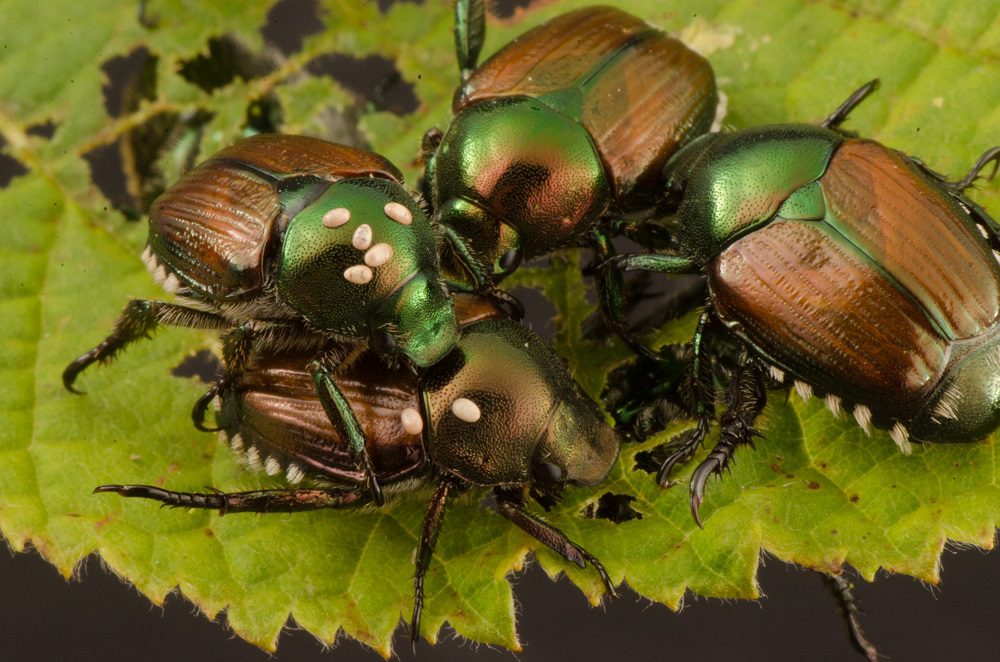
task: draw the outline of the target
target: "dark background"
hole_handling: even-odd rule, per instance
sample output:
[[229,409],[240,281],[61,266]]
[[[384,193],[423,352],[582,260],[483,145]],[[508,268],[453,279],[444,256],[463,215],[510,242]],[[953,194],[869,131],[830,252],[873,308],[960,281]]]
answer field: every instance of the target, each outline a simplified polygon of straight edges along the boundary
[[[817,574],[766,557],[759,580],[767,597],[757,602],[692,599],[679,615],[625,590],[619,599],[592,610],[577,589],[565,580],[553,583],[535,565],[514,580],[524,652],[517,655],[464,642],[447,629],[440,646],[419,645],[417,658],[424,660],[575,660],[680,658],[759,660],[782,659],[839,660],[856,657],[834,603]],[[105,572],[97,558],[89,558],[78,571],[80,581],[66,582],[34,552],[16,555],[0,553],[0,639],[5,660],[52,660],[213,659],[265,661],[269,656],[234,636],[224,625],[224,616],[211,623],[183,598],[172,595],[159,609],[128,585]],[[996,658],[1000,646],[1000,556],[968,549],[943,555],[943,585],[937,590],[906,577],[882,576],[875,584],[859,583],[856,592],[867,612],[863,624],[883,655],[894,660],[968,660]],[[323,64],[350,89],[388,109],[404,113],[416,100],[402,82],[377,93],[375,88],[392,72],[392,64],[374,57],[361,62],[334,57]],[[283,0],[271,14],[263,35],[283,53],[297,49],[303,35],[320,28],[312,0]],[[282,636],[277,660],[379,660],[380,656],[347,639],[328,651],[307,632],[288,629]],[[15,162],[0,158],[0,184],[21,171]],[[396,636],[401,660],[415,659],[402,630]],[[114,158],[94,165],[109,172],[94,174],[114,179]],[[494,11],[508,14],[519,2],[495,2]]]

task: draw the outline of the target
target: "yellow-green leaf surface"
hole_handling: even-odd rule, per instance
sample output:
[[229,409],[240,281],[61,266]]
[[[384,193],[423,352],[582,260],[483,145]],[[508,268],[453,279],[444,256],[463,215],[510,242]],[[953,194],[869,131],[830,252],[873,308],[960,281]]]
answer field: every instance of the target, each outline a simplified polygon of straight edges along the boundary
[[[209,38],[233,34],[252,51],[258,50],[269,3],[150,1],[141,25],[133,2],[6,1],[0,14],[0,130],[6,154],[26,170],[0,191],[7,230],[0,257],[0,529],[15,549],[31,544],[68,576],[83,557],[97,551],[110,567],[157,603],[176,586],[209,616],[227,608],[229,623],[240,636],[269,649],[290,613],[301,626],[330,642],[340,630],[388,655],[395,626],[411,611],[412,562],[428,492],[404,493],[382,509],[262,516],[160,510],[148,502],[89,494],[96,484],[140,481],[189,491],[208,485],[227,490],[281,485],[245,472],[214,436],[193,431],[187,412],[205,385],[171,376],[170,370],[213,339],[194,332],[172,329],[130,349],[117,363],[85,373],[83,398],[65,393],[58,377],[67,362],[102,339],[129,296],[160,297],[138,258],[146,230],[116,212],[92,182],[86,155],[121,139],[128,131],[164,114],[212,113],[202,138],[203,155],[239,136],[248,101],[274,93],[290,129],[324,135],[323,114],[352,103],[350,95],[328,78],[309,78],[305,66],[321,54],[381,55],[394,61],[420,103],[413,114],[366,113],[360,123],[372,146],[397,162],[413,182],[420,137],[428,127],[446,125],[456,76],[449,6],[440,2],[400,3],[381,13],[375,3],[328,1],[320,5],[323,28],[268,73],[206,91],[179,76],[180,65],[208,51]],[[968,445],[919,447],[905,458],[883,432],[867,439],[852,423],[834,421],[820,406],[773,394],[756,452],[741,451],[731,477],[711,484],[699,531],[690,519],[685,489],[659,490],[647,474],[632,470],[638,446],[627,446],[608,483],[593,491],[572,490],[548,519],[604,561],[614,579],[650,598],[676,607],[687,591],[718,597],[754,597],[760,550],[802,565],[833,570],[848,562],[870,579],[879,567],[936,582],[940,552],[947,539],[990,547],[1000,515],[996,447],[992,440]],[[919,157],[939,171],[961,175],[984,149],[1000,142],[1000,7],[992,1],[644,1],[620,4],[656,25],[680,35],[711,58],[728,104],[728,125],[820,120],[860,83],[878,76],[883,88],[852,115],[848,127]],[[549,573],[566,572],[592,602],[601,598],[594,572],[571,567],[482,506],[475,491],[452,506],[428,578],[424,633],[432,638],[445,621],[471,640],[518,648],[512,596],[506,577],[533,550]],[[527,269],[518,282],[540,288],[560,310],[555,343],[588,391],[599,394],[608,370],[627,356],[619,346],[592,346],[578,330],[590,309],[573,255],[545,270]],[[105,63],[141,48],[155,57],[155,93],[133,111],[109,116],[103,95]],[[527,28],[585,2],[551,2],[489,25],[485,55]],[[619,524],[582,518],[579,513],[606,491],[634,495],[643,518]],[[995,215],[1000,214],[1000,187],[991,182],[972,195]]]

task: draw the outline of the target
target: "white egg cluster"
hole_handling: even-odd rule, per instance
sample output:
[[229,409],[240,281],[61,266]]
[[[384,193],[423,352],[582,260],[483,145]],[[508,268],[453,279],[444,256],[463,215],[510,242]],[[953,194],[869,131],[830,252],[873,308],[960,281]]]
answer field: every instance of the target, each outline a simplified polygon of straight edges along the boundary
[[[352,265],[344,271],[343,276],[348,282],[359,285],[364,285],[371,281],[374,275],[372,270],[389,262],[395,253],[393,247],[387,243],[374,243],[373,230],[369,224],[361,224],[354,231],[351,241],[353,247],[364,252],[363,264]],[[343,206],[327,211],[322,218],[323,226],[332,229],[337,229],[347,224],[351,218],[351,211]],[[401,203],[389,202],[384,207],[384,212],[388,218],[403,225],[411,225],[413,219],[411,211]]]

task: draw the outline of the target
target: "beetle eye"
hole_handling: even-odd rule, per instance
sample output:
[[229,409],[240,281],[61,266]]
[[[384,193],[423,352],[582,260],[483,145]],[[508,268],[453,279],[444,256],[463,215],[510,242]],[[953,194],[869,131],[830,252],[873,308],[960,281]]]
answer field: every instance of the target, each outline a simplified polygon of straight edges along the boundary
[[562,468],[552,463],[542,462],[533,465],[533,478],[535,482],[544,485],[550,485],[562,483],[566,474]]
[[521,262],[521,254],[519,250],[515,249],[511,249],[498,260],[498,266],[500,270],[500,273],[509,274],[517,269]]
[[391,355],[396,353],[397,349],[397,345],[396,338],[386,330],[380,330],[373,335],[371,343],[375,350],[384,355]]

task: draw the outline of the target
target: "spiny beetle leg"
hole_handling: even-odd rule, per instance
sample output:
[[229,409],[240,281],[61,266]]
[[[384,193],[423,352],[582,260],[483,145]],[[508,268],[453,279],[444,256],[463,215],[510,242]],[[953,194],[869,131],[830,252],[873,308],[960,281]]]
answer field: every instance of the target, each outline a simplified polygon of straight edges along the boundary
[[670,486],[669,474],[676,465],[688,462],[701,445],[708,433],[715,415],[715,403],[716,391],[710,356],[708,352],[707,330],[711,320],[709,312],[703,312],[699,319],[692,341],[692,359],[690,377],[690,392],[693,398],[692,411],[697,420],[696,428],[685,433],[670,442],[671,453],[662,464],[657,474],[657,481],[660,486],[665,488]]
[[218,510],[222,515],[238,512],[290,512],[351,506],[366,501],[367,497],[362,489],[324,490],[320,489],[260,490],[228,493],[214,490],[204,493],[172,491],[149,485],[103,485],[94,489],[94,493],[116,493],[122,496],[142,498],[158,501],[167,506]]
[[842,576],[820,572],[824,582],[835,598],[846,623],[853,646],[871,662],[878,662],[878,653],[876,648],[866,637],[860,623],[860,616],[863,612],[857,599],[853,593],[853,585]]
[[658,355],[635,337],[627,327],[625,320],[626,312],[626,303],[624,295],[624,284],[621,271],[609,262],[615,254],[615,248],[607,234],[599,230],[593,230],[588,236],[588,242],[594,251],[597,274],[597,287],[601,311],[611,327],[633,352],[649,360],[655,361],[659,359]]
[[507,292],[499,288],[491,287],[487,291],[487,295],[501,306],[513,319],[520,320],[524,318],[525,314],[525,310],[523,305],[519,299]]
[[118,353],[137,340],[150,337],[151,333],[160,325],[164,325],[206,329],[224,329],[231,325],[221,316],[175,304],[152,300],[132,299],[124,308],[116,321],[114,329],[108,337],[98,345],[69,364],[62,374],[64,387],[72,393],[81,393],[73,387],[77,376],[90,365],[99,361],[103,362],[113,360]]
[[763,372],[754,360],[748,359],[745,348],[741,354],[737,373],[727,386],[727,409],[720,421],[720,439],[708,456],[693,472],[690,483],[691,507],[692,514],[698,526],[702,527],[699,510],[704,498],[705,486],[710,475],[719,474],[728,466],[736,449],[743,445],[753,445],[753,438],[760,435],[753,427],[753,423],[766,405],[766,392]]
[[453,228],[444,225],[440,226],[446,244],[453,253],[471,280],[474,288],[478,292],[488,292],[493,286],[493,282],[491,272],[463,238]]
[[[347,441],[352,452],[359,461],[366,478],[366,485],[375,504],[380,506],[384,504],[384,498],[366,447],[366,442],[362,429],[347,400],[332,378],[332,369],[328,368],[323,360],[311,363],[310,368],[320,401],[330,420]],[[350,362],[350,358],[344,362]]]
[[191,416],[194,427],[198,430],[204,432],[217,432],[222,428],[205,425],[207,410],[212,402],[220,392],[226,388],[229,382],[226,376],[212,385],[209,390],[199,397],[192,409]]
[[972,186],[979,177],[982,170],[992,162],[994,166],[993,170],[986,178],[991,179],[995,176],[1000,165],[1000,146],[995,146],[982,154],[976,163],[962,179],[957,181],[951,181],[944,175],[932,169],[916,157],[908,156],[909,160],[925,174],[937,182],[948,191],[968,212],[979,226],[987,231],[987,240],[994,251],[1000,251],[1000,224],[989,215],[981,206],[965,195],[964,191]]
[[671,274],[695,274],[700,273],[700,267],[691,259],[683,256],[660,254],[640,253],[638,254],[624,254],[611,257],[608,261],[608,266],[625,271],[640,270],[645,270]]
[[595,557],[571,540],[561,531],[525,510],[522,494],[518,491],[496,489],[497,509],[500,514],[530,535],[569,561],[584,569],[588,561],[598,573],[608,595],[613,598],[618,597],[614,586],[602,563]]
[[1000,165],[1000,146],[996,146],[983,153],[976,163],[965,176],[960,180],[951,184],[952,188],[960,192],[972,186],[975,181],[980,177],[980,173],[988,164],[993,163],[993,170],[986,178],[991,179],[995,176]]
[[486,13],[484,0],[457,0],[455,6],[455,42],[457,59],[461,76],[461,82],[465,82],[477,65],[479,55],[485,39]]
[[880,80],[876,78],[866,83],[855,91],[832,113],[819,125],[824,128],[837,129],[847,118],[852,111],[880,86]]
[[414,647],[419,639],[420,621],[424,600],[424,579],[430,564],[444,518],[446,509],[448,494],[455,485],[455,479],[449,476],[443,476],[429,503],[423,526],[416,557],[416,568],[414,580],[414,607],[410,624],[410,638]]

